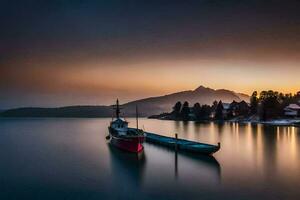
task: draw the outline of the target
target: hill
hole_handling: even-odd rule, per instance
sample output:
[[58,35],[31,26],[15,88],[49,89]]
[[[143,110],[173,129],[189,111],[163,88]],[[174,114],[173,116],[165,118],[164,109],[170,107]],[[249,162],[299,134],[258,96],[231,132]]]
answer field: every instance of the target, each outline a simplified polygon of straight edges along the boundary
[[139,113],[143,116],[147,116],[157,114],[164,112],[169,112],[177,101],[183,101],[181,102],[188,101],[192,105],[197,102],[201,104],[206,104],[211,105],[216,99],[217,101],[221,100],[225,103],[230,103],[234,100],[238,102],[244,100],[247,102],[249,102],[250,97],[247,95],[228,90],[223,89],[215,90],[204,86],[200,86],[194,90],[182,91],[183,92],[174,93],[162,96],[148,98],[130,102],[123,105],[125,115],[133,116],[135,111],[135,106],[138,105]]
[[[222,89],[216,90],[202,86],[201,86],[194,90],[191,90],[174,93],[162,96],[147,98],[134,101],[127,103],[122,105],[123,109],[123,116],[135,116],[135,108],[137,104],[140,116],[145,117],[152,115],[159,114],[163,112],[169,112],[177,101],[188,101],[192,105],[197,102],[201,104],[206,104],[211,105],[213,101],[217,100],[217,101],[221,100],[226,103],[232,102],[233,100],[238,101],[244,100],[248,102],[249,100],[249,96],[244,94],[237,93],[233,91]],[[111,106],[67,106],[69,107],[49,108],[20,108],[7,110],[0,114],[0,116],[5,117],[111,117],[112,113]]]
[[67,106],[69,107],[49,108],[42,108],[30,107],[22,108],[10,109],[0,113],[0,116],[5,117],[75,117],[73,118],[80,117],[92,118],[95,117],[108,117],[112,115],[112,111],[110,107],[111,106]]

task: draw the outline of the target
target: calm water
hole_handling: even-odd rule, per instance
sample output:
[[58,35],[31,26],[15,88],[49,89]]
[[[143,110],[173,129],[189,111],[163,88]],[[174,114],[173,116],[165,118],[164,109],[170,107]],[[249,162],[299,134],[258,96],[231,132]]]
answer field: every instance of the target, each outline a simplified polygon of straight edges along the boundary
[[[176,131],[180,137],[204,142],[213,143],[221,142],[222,148],[213,158],[202,157],[178,153],[153,145],[145,144],[144,154],[133,156],[111,147],[106,142],[107,127],[110,119],[0,119],[0,199],[124,199],[221,199],[300,199],[300,154],[299,150],[300,140],[300,129],[291,127],[275,127],[245,124],[241,125],[229,123],[221,124],[215,124],[211,123],[203,124],[141,119],[140,124],[145,130],[173,136]],[[135,126],[134,119],[129,119],[131,126]]]

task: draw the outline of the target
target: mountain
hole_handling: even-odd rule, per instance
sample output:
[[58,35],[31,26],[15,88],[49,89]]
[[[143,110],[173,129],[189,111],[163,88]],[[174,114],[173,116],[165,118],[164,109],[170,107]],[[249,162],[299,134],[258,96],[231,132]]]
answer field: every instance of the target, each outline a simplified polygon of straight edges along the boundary
[[[122,105],[122,110],[123,116],[135,116],[136,105],[138,106],[139,116],[144,117],[152,115],[159,114],[165,112],[170,112],[172,108],[177,101],[182,101],[180,102],[188,101],[191,107],[194,103],[198,102],[201,104],[206,104],[211,105],[216,99],[217,101],[221,100],[225,103],[229,103],[233,101],[240,101],[244,100],[248,103],[250,97],[247,95],[228,90],[222,89],[216,90],[202,86],[201,86],[193,90],[183,91],[162,96],[147,98],[134,101]],[[111,117],[112,113],[112,106],[67,106],[69,107],[49,108],[20,108],[7,110],[1,113],[0,112],[0,116],[5,117]]]
[[240,93],[236,93],[239,97],[240,99],[244,101],[249,103],[250,101],[250,96],[246,94]]
[[225,103],[230,103],[234,100],[238,102],[244,100],[247,102],[249,102],[250,97],[245,94],[237,93],[233,91],[223,89],[215,90],[204,86],[200,86],[194,90],[190,90],[166,95],[162,96],[148,98],[130,102],[123,105],[125,115],[133,116],[135,112],[135,106],[137,105],[139,110],[139,114],[143,116],[147,116],[157,114],[164,112],[169,112],[177,101],[182,101],[180,102],[188,101],[191,107],[194,103],[198,102],[201,104],[206,104],[211,105],[215,100],[219,101],[220,100]]

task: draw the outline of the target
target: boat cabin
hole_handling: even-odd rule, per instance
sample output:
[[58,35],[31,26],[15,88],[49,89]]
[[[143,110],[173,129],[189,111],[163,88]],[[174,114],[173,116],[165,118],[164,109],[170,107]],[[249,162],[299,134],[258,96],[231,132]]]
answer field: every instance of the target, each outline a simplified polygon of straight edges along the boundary
[[112,121],[110,126],[112,126],[110,127],[116,130],[121,134],[124,134],[125,135],[128,129],[128,122],[124,120],[120,119],[122,118],[117,118],[116,120]]

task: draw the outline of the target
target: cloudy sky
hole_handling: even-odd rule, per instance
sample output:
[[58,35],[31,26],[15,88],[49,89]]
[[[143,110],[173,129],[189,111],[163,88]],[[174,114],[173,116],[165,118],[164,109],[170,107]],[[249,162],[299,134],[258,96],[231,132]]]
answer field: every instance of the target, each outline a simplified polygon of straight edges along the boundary
[[293,93],[300,90],[300,2],[296,0],[221,0],[173,1],[113,0],[106,1],[72,0],[27,1],[1,0],[0,8],[0,108],[6,108],[22,106],[56,106],[86,104],[111,104],[117,96],[124,102],[140,98],[165,94],[183,90],[193,89],[201,85],[218,89],[223,88],[251,94],[253,90],[273,89]]

